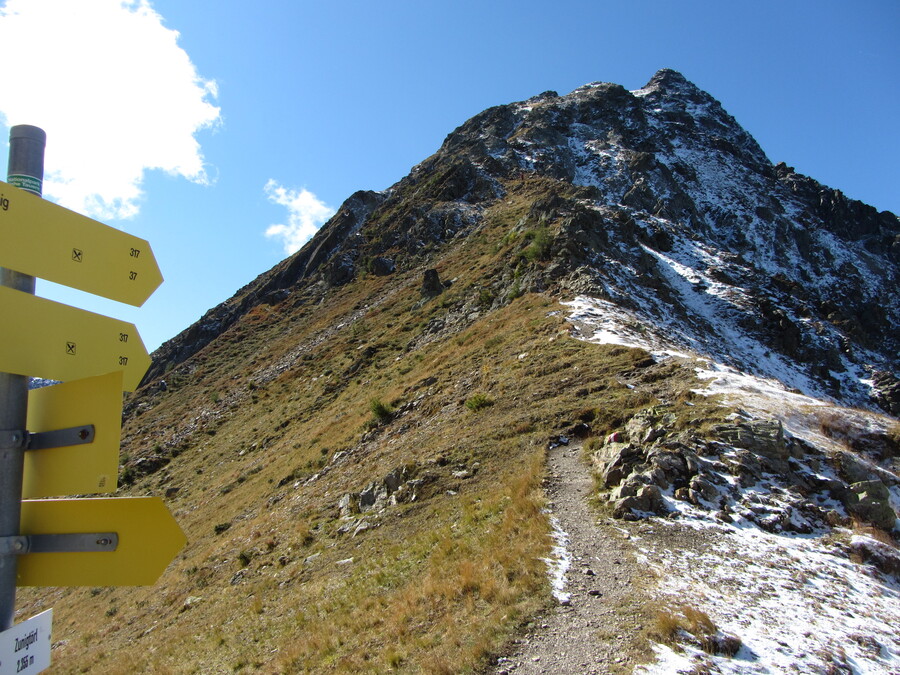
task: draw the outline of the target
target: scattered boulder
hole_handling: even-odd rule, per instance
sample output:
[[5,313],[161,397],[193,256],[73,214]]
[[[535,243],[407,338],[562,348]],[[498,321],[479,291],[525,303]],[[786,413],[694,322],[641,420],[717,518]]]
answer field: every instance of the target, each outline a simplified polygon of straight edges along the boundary
[[329,263],[326,270],[326,274],[328,282],[331,286],[340,286],[352,281],[355,276],[356,270],[354,261],[350,254],[346,253],[341,253],[333,258]]
[[189,610],[198,605],[203,601],[203,598],[199,596],[189,596],[184,602],[179,612],[184,612]]
[[123,483],[132,483],[137,478],[155,473],[170,463],[171,458],[160,454],[151,454],[147,456],[139,458],[123,472]]
[[359,492],[345,493],[337,503],[341,518],[353,518],[359,514],[399,503],[416,501],[418,494],[418,490],[426,483],[425,479],[415,478],[416,468],[412,465],[404,465],[393,470],[381,479],[369,483]]
[[656,466],[652,466],[641,473],[641,475],[644,476],[648,484],[652,484],[656,485],[663,490],[667,490],[669,488],[670,484],[665,472],[660,468]]
[[894,416],[900,416],[900,380],[890,372],[884,371],[875,371],[873,374],[873,398],[878,405],[884,410]]
[[848,484],[859,483],[877,480],[877,476],[869,464],[853,453],[844,451],[840,451],[834,455],[833,462],[838,473]]
[[643,460],[643,452],[639,446],[628,443],[620,443],[612,441],[606,444],[594,454],[593,461],[601,475],[601,482],[604,487],[609,488],[617,485],[627,476],[631,473],[633,467]]
[[720,495],[718,490],[714,484],[703,475],[698,474],[692,477],[688,489],[688,500],[695,505],[701,505],[703,501],[713,505],[718,505]]
[[643,514],[664,515],[669,512],[659,487],[655,485],[643,485],[635,495],[623,498],[614,507],[613,517],[631,520],[637,519]]
[[656,469],[660,470],[668,483],[675,484],[683,483],[689,475],[696,474],[699,469],[696,454],[689,450],[685,449],[681,451],[665,448],[660,448],[649,451],[647,458],[651,465]]
[[674,449],[662,446],[657,443],[668,435],[668,428],[675,420],[674,416],[661,406],[643,410],[629,420],[623,432],[615,432],[606,437],[604,444],[594,453],[592,460],[600,476],[600,481],[605,488],[614,488],[609,497],[614,504],[613,510],[614,516],[631,520],[651,514],[664,515],[670,511],[661,492],[672,487],[676,489],[687,485],[690,469],[697,470],[697,458],[695,453],[683,454]]
[[371,272],[377,276],[387,276],[391,274],[395,271],[395,262],[390,258],[378,256],[374,258],[371,262],[370,268]]
[[372,508],[377,503],[386,500],[389,494],[387,487],[383,481],[373,481],[366,486],[358,495],[360,511],[366,511]]
[[649,444],[665,436],[667,427],[671,427],[675,420],[675,415],[666,412],[660,405],[640,411],[626,423],[625,430],[627,439],[634,443]]
[[784,439],[783,428],[780,422],[776,422],[764,420],[755,420],[748,422],[716,426],[712,429],[722,441],[737,448],[748,449],[767,462],[766,468],[774,472],[784,472],[787,468],[785,463],[789,455],[789,451]]
[[355,493],[347,493],[341,497],[338,503],[341,517],[346,518],[359,513],[360,511],[359,496]]
[[[869,460],[869,455],[892,458],[894,451],[870,444],[860,451],[842,450],[827,456],[813,445],[786,436],[779,421],[748,420],[713,426],[714,439],[700,439],[688,432],[673,432],[675,418],[660,405],[635,414],[624,426],[624,430],[610,433],[591,458],[616,518],[633,520],[671,513],[666,499],[678,500],[710,512],[721,522],[734,522],[735,518],[748,520],[767,532],[808,534],[824,527],[848,527],[851,516],[886,531],[894,530],[897,516],[890,503],[891,474]],[[818,496],[842,503],[845,509],[824,509]]]
[[894,429],[885,431],[874,429],[857,429],[847,440],[848,444],[855,452],[863,453],[877,461],[884,461],[900,457],[900,425]]
[[889,531],[893,529],[896,523],[897,516],[890,504],[890,494],[887,487],[880,480],[870,480],[853,483],[850,488],[847,507],[850,512],[862,520],[871,524],[881,529]]
[[640,479],[641,474],[635,474],[630,479],[623,482],[619,485],[610,493],[610,501],[618,501],[628,497],[636,496],[639,490],[647,484]]
[[388,493],[392,494],[398,491],[401,486],[409,476],[409,468],[405,466],[395,469],[388,473],[383,480],[384,485]]
[[850,543],[850,555],[858,562],[872,565],[881,572],[886,575],[900,582],[900,552],[894,547],[867,537],[857,537]]
[[729,469],[732,475],[737,477],[742,487],[748,487],[758,481],[762,478],[763,468],[759,458],[753,453],[747,450],[737,450],[732,457],[729,458]]
[[423,277],[423,282],[421,290],[421,294],[425,297],[433,297],[438,295],[443,292],[444,286],[440,279],[437,269],[430,268],[425,270]]

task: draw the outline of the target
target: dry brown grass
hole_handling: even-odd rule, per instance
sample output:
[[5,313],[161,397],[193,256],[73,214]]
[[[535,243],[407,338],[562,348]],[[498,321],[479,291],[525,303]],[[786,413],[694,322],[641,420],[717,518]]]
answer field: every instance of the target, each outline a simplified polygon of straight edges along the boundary
[[855,533],[869,537],[883,544],[896,548],[900,548],[897,540],[893,534],[880,528],[863,521],[857,517],[851,515],[852,529]]
[[[468,302],[478,303],[480,286],[505,264],[517,242],[495,246],[516,222],[498,214],[482,230],[428,263],[457,283],[440,297],[421,303],[421,270],[365,279],[328,292],[325,298],[301,288],[279,306],[261,305],[189,361],[166,375],[169,390],[146,389],[129,398],[122,445],[132,467],[142,456],[163,455],[170,461],[154,472],[139,476],[122,494],[171,494],[167,502],[190,541],[153,588],[31,589],[20,592],[21,618],[53,605],[56,672],[435,672],[474,672],[551,599],[542,561],[550,544],[541,488],[547,439],[583,419],[586,410],[627,409],[647,403],[622,384],[620,373],[638,371],[647,358],[642,351],[583,344],[566,336],[558,305],[546,296],[526,293],[502,309],[469,320]],[[371,527],[357,535],[340,532],[339,498],[407,464],[428,479],[418,500],[364,515]],[[466,320],[437,339],[424,331],[430,321],[460,315]],[[373,398],[392,409],[392,417],[369,429]],[[494,402],[473,414],[464,403],[478,393]],[[534,196],[511,192],[515,212],[525,212]],[[467,468],[470,478],[453,478],[456,469]]]
[[650,635],[667,644],[674,645],[683,632],[699,638],[715,634],[717,628],[714,623],[706,613],[687,604],[666,605],[657,609],[654,615],[654,626]]
[[826,409],[824,410],[817,410],[815,414],[818,421],[820,430],[824,436],[831,439],[846,442],[854,436],[855,428],[850,419],[845,415],[840,414],[838,411]]
[[650,639],[665,643],[678,650],[680,644],[693,644],[709,654],[716,654],[731,657],[735,656],[742,646],[742,641],[736,636],[720,632],[707,613],[683,602],[681,605],[666,604],[653,610],[653,622],[648,634]]
[[[409,664],[409,658],[438,673],[444,664],[454,664],[454,672],[468,671],[498,649],[511,629],[543,603],[544,570],[534,553],[548,548],[540,485],[543,472],[542,451],[534,447],[526,460],[526,471],[508,478],[491,497],[465,499],[454,521],[436,529],[423,529],[416,536],[367,561],[329,591],[327,606],[302,619],[301,639],[294,642],[279,659],[279,666],[290,672],[313,672],[328,653],[343,654],[335,666],[335,672],[384,672]],[[344,635],[340,644],[334,639]]]

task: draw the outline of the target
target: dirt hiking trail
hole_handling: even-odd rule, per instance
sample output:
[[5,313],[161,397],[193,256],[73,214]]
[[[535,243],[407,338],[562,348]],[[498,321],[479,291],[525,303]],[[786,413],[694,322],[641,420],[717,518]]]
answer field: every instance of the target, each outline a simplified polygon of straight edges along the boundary
[[561,594],[557,592],[557,605],[535,619],[516,642],[513,652],[499,658],[496,665],[489,671],[495,675],[526,675],[542,673],[585,674],[629,673],[636,663],[647,659],[647,653],[640,650],[642,625],[643,595],[635,586],[642,572],[633,560],[627,532],[600,518],[587,503],[594,484],[589,471],[583,461],[581,445],[559,446],[548,451],[548,476],[546,483],[549,514],[557,519],[559,529],[567,535],[564,545],[570,559]]

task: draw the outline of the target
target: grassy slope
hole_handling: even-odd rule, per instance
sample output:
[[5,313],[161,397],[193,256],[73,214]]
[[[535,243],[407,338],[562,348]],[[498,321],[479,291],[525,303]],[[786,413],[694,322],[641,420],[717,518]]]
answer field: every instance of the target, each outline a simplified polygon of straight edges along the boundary
[[[653,399],[624,385],[621,376],[648,367],[644,351],[585,344],[569,338],[555,301],[539,294],[525,294],[501,309],[472,314],[456,329],[430,334],[429,323],[487,302],[481,290],[523,252],[529,241],[507,235],[535,195],[512,191],[505,208],[487,212],[481,229],[442,251],[432,264],[455,285],[433,300],[421,301],[421,269],[384,278],[366,277],[316,298],[308,288],[277,306],[262,305],[168,377],[168,391],[148,389],[131,398],[122,440],[127,472],[140,457],[159,456],[171,460],[164,468],[135,480],[122,494],[163,494],[191,542],[153,588],[23,589],[18,600],[23,617],[49,605],[55,609],[54,660],[57,672],[386,672],[463,672],[479,668],[535,612],[550,601],[542,556],[549,550],[548,525],[542,510],[541,480],[548,437],[591,419],[599,434]],[[368,530],[342,533],[338,500],[404,465],[424,481],[418,499],[364,515]],[[370,410],[373,398],[396,411],[388,422],[378,423]],[[493,404],[474,410],[465,403],[476,395]]]

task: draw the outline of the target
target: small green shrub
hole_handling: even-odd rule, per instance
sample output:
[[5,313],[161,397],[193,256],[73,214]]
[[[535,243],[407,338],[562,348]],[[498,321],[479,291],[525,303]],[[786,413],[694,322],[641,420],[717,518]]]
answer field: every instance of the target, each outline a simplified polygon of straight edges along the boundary
[[510,302],[524,295],[524,291],[518,281],[515,281],[511,288],[507,293],[506,298],[507,301]]
[[494,400],[484,394],[479,393],[475,394],[465,401],[465,406],[473,412],[477,412],[495,404]]
[[392,418],[395,411],[389,406],[376,397],[370,400],[369,408],[378,424],[387,424]]
[[137,473],[133,466],[127,465],[122,468],[120,476],[119,482],[124,485],[129,485],[135,482],[138,477]]
[[529,262],[535,262],[541,260],[548,260],[550,256],[550,252],[552,243],[552,236],[547,228],[543,227],[535,230],[531,230],[525,233],[526,240],[530,240],[530,244],[526,247],[522,253],[522,257]]

